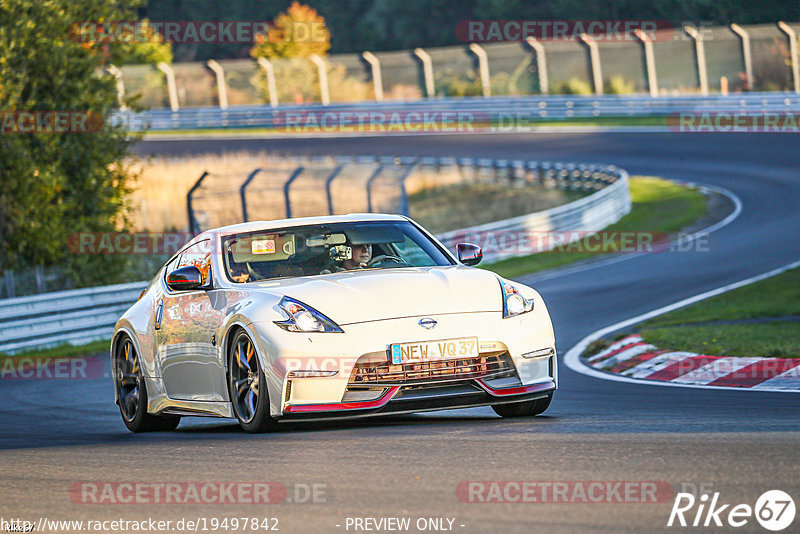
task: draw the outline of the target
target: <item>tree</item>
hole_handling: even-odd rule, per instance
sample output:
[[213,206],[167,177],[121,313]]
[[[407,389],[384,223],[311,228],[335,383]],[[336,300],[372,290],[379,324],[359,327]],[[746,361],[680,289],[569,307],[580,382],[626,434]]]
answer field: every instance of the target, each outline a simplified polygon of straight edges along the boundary
[[251,52],[253,57],[280,58],[307,58],[315,54],[321,56],[325,56],[331,47],[330,38],[330,33],[323,18],[311,7],[302,5],[294,1],[285,12],[281,13],[275,18],[266,35],[257,35],[256,43]]
[[0,135],[0,269],[58,265],[72,271],[79,285],[99,276],[98,282],[115,281],[113,276],[103,281],[103,266],[114,265],[112,257],[90,257],[71,254],[67,246],[70,236],[80,232],[109,231],[124,228],[126,197],[133,176],[125,163],[131,144],[136,140],[122,124],[112,124],[111,117],[118,108],[115,79],[106,69],[112,64],[122,64],[128,59],[164,58],[164,47],[151,44],[144,48],[111,40],[95,42],[75,37],[75,24],[85,21],[115,21],[136,19],[136,4],[130,1],[104,0],[0,0],[0,106],[6,126],[23,111],[52,121],[56,112],[67,112],[72,116],[89,118],[62,132],[46,132],[43,119],[31,133],[16,133],[6,127]]

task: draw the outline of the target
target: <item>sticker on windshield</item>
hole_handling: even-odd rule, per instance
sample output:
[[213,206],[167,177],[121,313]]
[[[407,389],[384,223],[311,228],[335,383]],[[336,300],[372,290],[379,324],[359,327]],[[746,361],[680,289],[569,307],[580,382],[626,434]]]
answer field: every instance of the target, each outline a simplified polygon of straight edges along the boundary
[[274,254],[276,250],[275,247],[275,240],[253,240],[251,243],[251,250],[252,254]]

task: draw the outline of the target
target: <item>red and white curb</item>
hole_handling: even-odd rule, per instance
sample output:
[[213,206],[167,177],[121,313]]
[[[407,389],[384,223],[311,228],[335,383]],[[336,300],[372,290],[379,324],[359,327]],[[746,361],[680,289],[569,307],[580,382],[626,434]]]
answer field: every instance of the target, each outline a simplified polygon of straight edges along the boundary
[[645,342],[640,335],[629,335],[613,344],[599,353],[586,358],[586,363],[595,369],[636,379],[662,381],[680,384],[731,387],[774,390],[800,390],[800,359],[748,357],[730,357],[705,355],[688,352],[663,350]]
[[[632,367],[651,362],[637,369],[639,373],[631,376],[619,373],[608,372],[592,365],[580,357],[591,342],[652,318],[738,288],[775,276],[791,269],[800,267],[800,260],[773,270],[693,296],[667,306],[621,321],[589,334],[564,354],[563,363],[572,371],[588,376],[613,381],[662,386],[720,389],[744,391],[764,391],[794,393],[800,393],[800,370],[795,366],[794,384],[789,382],[791,369],[784,368],[781,372],[749,386],[742,385],[745,381],[732,385],[726,385],[720,382],[714,383],[720,377],[703,375],[704,380],[699,377],[701,367],[705,373],[712,361],[732,358],[664,351],[638,363],[631,363]],[[753,360],[780,360],[779,366],[799,360],[764,358],[735,358],[737,363],[730,362],[727,375],[731,374],[736,366],[741,365],[745,367],[759,363]],[[667,373],[655,374],[669,368],[669,364],[686,358],[694,358],[691,369],[687,366],[686,371],[671,377]],[[631,347],[633,352],[642,351],[637,354],[631,354],[631,358],[659,351],[655,347],[644,349]],[[768,362],[762,362],[759,366],[766,367]],[[664,367],[655,368],[660,362]],[[654,362],[649,361],[656,358],[660,358]],[[674,372],[674,366],[669,372]]]

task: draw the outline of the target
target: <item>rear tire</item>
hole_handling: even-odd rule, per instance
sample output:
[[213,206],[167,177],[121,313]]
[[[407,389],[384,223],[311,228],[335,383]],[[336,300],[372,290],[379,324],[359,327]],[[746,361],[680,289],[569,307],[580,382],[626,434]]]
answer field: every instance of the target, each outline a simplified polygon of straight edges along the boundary
[[140,358],[131,340],[127,336],[122,338],[117,346],[115,357],[115,386],[117,393],[119,409],[124,423],[129,430],[135,433],[174,430],[180,422],[180,416],[163,415],[158,416],[147,413],[148,400],[145,382],[143,378]]
[[547,410],[553,398],[553,392],[543,398],[515,403],[492,405],[492,409],[500,416],[506,418],[533,416],[539,415]]
[[261,433],[275,430],[277,422],[270,414],[270,405],[265,374],[262,368],[252,340],[244,330],[239,330],[234,333],[228,359],[228,386],[233,412],[243,430],[248,433]]

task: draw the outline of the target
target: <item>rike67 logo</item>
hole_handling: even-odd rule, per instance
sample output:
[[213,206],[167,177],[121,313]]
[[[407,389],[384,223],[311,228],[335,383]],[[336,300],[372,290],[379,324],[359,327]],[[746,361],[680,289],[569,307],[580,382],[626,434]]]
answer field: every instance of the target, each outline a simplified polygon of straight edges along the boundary
[[751,522],[753,518],[764,528],[771,531],[782,531],[791,525],[795,518],[796,510],[794,501],[788,494],[780,490],[771,490],[762,494],[756,501],[753,507],[748,504],[741,504],[733,505],[720,502],[720,492],[715,492],[711,495],[705,493],[697,497],[691,493],[677,493],[667,526],[694,527],[721,527],[726,526],[736,528],[744,526]]

